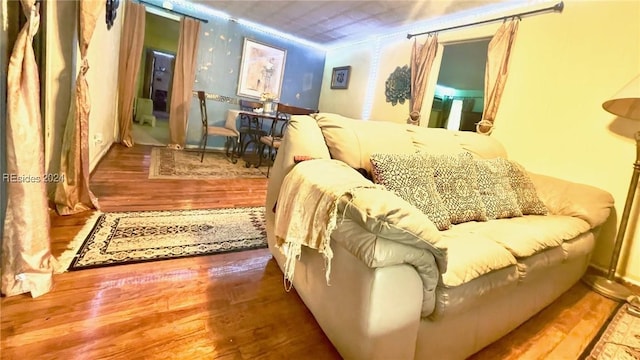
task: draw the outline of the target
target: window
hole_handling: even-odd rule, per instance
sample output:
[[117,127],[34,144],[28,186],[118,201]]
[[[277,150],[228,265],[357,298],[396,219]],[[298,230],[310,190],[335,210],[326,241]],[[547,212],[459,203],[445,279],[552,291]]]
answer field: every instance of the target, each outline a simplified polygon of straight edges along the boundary
[[453,130],[475,131],[475,124],[481,120],[484,103],[484,79],[488,45],[490,38],[465,42],[449,44],[444,46],[441,64],[438,74],[437,82],[428,127],[438,127]]

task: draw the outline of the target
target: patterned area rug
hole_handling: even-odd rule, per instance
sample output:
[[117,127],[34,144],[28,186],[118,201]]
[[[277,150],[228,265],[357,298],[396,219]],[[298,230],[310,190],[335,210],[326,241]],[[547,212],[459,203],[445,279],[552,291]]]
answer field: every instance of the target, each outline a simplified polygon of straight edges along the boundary
[[[218,253],[263,248],[267,246],[264,212],[264,207],[250,207],[248,208],[234,208],[199,210],[161,211],[117,212],[100,214],[96,220],[86,224],[90,229],[79,249],[75,250],[73,258],[68,257],[66,269],[71,271],[91,268],[193,256],[209,255]],[[57,261],[64,262],[65,254]]]
[[629,304],[625,304],[618,308],[593,341],[589,345],[583,354],[579,359],[596,360],[640,360],[640,317],[634,316],[627,311]]
[[245,167],[245,162],[240,159],[236,164],[231,163],[222,152],[206,152],[204,158],[203,162],[200,162],[200,153],[196,151],[176,150],[164,147],[153,147],[151,154],[151,159],[149,173],[149,179],[223,179],[246,178],[266,178],[266,167],[263,168]]

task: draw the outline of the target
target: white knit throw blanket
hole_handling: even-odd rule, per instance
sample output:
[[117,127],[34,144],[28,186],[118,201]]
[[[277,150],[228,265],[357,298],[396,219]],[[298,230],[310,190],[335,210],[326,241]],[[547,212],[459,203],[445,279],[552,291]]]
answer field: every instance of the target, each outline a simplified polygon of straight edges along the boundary
[[295,268],[295,262],[300,259],[302,246],[306,246],[317,250],[325,258],[325,276],[328,285],[330,280],[332,252],[330,245],[330,235],[337,225],[337,213],[338,203],[342,196],[352,196],[353,189],[364,187],[381,187],[375,185],[353,169],[341,161],[326,159],[317,159],[302,162],[296,165],[290,173],[285,177],[280,190],[275,217],[275,226],[276,246],[280,248],[286,259],[284,266],[284,280],[292,284]]

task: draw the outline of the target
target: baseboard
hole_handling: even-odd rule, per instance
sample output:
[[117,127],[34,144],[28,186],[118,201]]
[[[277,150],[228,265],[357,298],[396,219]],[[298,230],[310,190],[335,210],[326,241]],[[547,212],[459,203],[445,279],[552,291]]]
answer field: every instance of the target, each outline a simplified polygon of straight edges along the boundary
[[[640,281],[636,281],[627,277],[621,276],[617,274],[616,273],[615,279],[620,282],[624,284],[631,285],[638,287],[640,287]],[[608,271],[609,270],[603,267],[595,264],[590,264],[589,267],[594,270],[594,272],[600,275],[606,275]]]
[[[211,151],[224,151],[225,149],[225,147],[210,147],[208,146],[204,149]],[[200,150],[200,146],[196,145],[188,144],[183,148],[187,149],[192,150]]]

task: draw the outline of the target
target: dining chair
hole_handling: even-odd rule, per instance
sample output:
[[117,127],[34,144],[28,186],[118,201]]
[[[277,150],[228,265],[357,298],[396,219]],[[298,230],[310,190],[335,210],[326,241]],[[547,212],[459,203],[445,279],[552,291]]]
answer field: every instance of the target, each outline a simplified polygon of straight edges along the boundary
[[[275,118],[272,122],[269,133],[260,137],[260,147],[258,153],[261,156],[257,167],[261,165],[263,157],[266,157],[268,161],[267,176],[269,178],[269,172],[281,143],[290,119],[292,115],[307,115],[318,112],[318,110],[304,108],[278,103]],[[265,156],[264,151],[268,147],[268,152]]]
[[209,136],[222,136],[226,137],[225,146],[225,155],[229,158],[231,162],[235,164],[237,160],[235,157],[237,151],[239,134],[236,130],[221,126],[209,126],[208,121],[208,117],[206,105],[206,96],[204,91],[197,91],[197,94],[199,101],[202,123],[201,155],[201,162],[203,162],[205,152],[208,139]]

